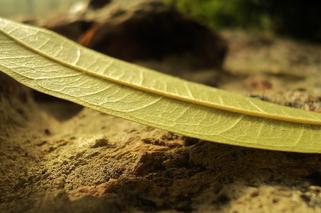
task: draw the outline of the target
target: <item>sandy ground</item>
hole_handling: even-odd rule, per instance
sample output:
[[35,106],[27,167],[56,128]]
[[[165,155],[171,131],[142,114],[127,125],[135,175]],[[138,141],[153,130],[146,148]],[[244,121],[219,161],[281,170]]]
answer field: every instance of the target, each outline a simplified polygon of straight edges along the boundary
[[[0,212],[229,212],[233,213],[252,212],[321,212],[321,156],[250,149],[212,143],[189,138],[106,115],[96,111],[58,100],[34,101],[30,91],[5,76],[0,75]],[[282,60],[283,64],[269,63],[250,69],[254,63],[263,60],[275,60],[266,56],[262,57],[267,52],[280,52],[287,61],[288,52],[281,51],[288,48],[289,42],[307,55],[312,51],[316,59],[321,48],[308,46],[311,50],[304,44],[270,38],[269,46],[257,44],[257,37],[237,37],[226,34],[231,48],[225,66],[227,70],[194,70],[180,71],[177,63],[144,61],[138,63],[157,68],[163,68],[169,72],[173,70],[183,77],[280,104],[316,111],[321,111],[321,99],[320,95],[321,83],[319,75],[320,60],[312,60],[304,65],[310,69],[292,72],[292,64]],[[255,54],[253,45],[259,45],[262,55]],[[245,56],[249,64],[242,63]]]

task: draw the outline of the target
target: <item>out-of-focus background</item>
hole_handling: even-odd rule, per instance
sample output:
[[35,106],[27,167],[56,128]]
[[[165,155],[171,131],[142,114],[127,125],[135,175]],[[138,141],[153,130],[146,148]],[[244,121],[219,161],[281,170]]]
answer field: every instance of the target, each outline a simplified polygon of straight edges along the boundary
[[24,17],[22,16],[28,17],[35,16],[40,17],[44,17],[52,15],[56,13],[64,13],[68,11],[75,3],[84,2],[88,1],[86,0],[1,0],[0,3],[1,4],[0,11],[0,15],[3,17],[11,18],[16,17]]
[[[254,30],[259,30],[272,31],[304,39],[321,41],[321,2],[317,0],[308,0],[304,1],[298,0],[285,0],[281,1],[275,0],[232,0],[228,1],[220,0],[162,0],[169,4],[174,5],[181,11],[187,15],[195,18],[205,24],[215,29],[230,28],[242,28]],[[11,17],[24,16],[29,17],[33,16],[42,17],[50,17],[50,15],[67,13],[71,10],[76,10],[91,0],[1,0],[0,15],[4,17]],[[112,0],[94,0],[92,5],[101,6],[105,3],[110,3]],[[113,0],[120,2],[126,2],[126,0]]]

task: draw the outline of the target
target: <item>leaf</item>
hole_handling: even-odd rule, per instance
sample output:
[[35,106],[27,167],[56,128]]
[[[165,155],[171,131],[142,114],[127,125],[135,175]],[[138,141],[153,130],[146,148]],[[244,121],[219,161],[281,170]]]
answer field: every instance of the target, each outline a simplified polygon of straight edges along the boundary
[[249,147],[285,151],[321,153],[321,114],[276,105],[226,92],[221,90],[190,82],[106,56],[85,48],[50,31],[13,22],[0,18],[0,70],[23,84],[41,92],[77,103],[100,111],[144,124],[193,137],[214,142]]

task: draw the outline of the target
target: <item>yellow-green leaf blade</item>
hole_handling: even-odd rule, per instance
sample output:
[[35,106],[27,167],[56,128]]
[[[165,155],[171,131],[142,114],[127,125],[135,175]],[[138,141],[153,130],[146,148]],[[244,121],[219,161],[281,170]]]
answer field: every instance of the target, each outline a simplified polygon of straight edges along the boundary
[[190,82],[184,82],[180,79],[150,70],[146,68],[140,67],[106,56],[104,56],[93,51],[80,46],[77,44],[46,30],[27,26],[2,19],[0,22],[0,29],[3,33],[35,53],[40,54],[65,66],[70,67],[86,74],[93,75],[104,79],[143,90],[147,92],[180,100],[210,107],[254,116],[286,121],[311,124],[321,124],[321,114],[315,113],[304,113],[300,110],[279,106],[254,99],[244,97],[206,86]]
[[114,115],[171,131],[206,140],[223,143],[249,147],[302,152],[321,152],[321,115],[271,104],[256,100],[239,96],[226,92],[201,85],[185,81],[108,57],[91,51],[48,31],[15,23],[5,20],[0,20],[0,69],[17,80],[39,91],[62,98]]

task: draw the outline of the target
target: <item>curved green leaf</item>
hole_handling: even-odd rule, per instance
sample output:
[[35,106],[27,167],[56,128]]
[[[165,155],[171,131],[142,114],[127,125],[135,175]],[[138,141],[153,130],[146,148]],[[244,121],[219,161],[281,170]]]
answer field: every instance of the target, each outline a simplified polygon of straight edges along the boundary
[[103,55],[83,47],[52,32],[42,29],[12,22],[4,19],[0,19],[0,70],[24,84],[36,90],[61,98],[69,100],[106,113],[185,135],[210,141],[241,146],[287,151],[304,152],[321,152],[321,114],[285,107],[238,95],[184,80],[160,73]]

